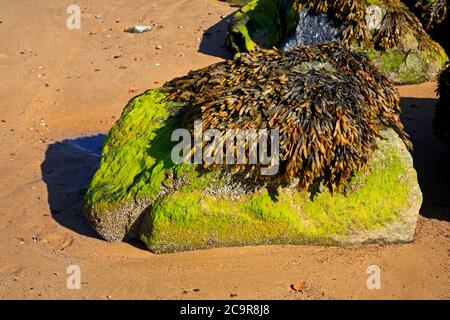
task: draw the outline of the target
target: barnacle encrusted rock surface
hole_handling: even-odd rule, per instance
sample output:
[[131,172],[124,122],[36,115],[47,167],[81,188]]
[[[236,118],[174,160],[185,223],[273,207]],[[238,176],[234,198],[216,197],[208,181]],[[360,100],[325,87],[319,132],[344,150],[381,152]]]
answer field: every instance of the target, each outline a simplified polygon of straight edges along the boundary
[[433,125],[434,133],[445,143],[450,144],[450,64],[448,64],[446,68],[440,73],[438,80],[438,85],[437,92],[439,96],[438,102],[436,106],[435,116],[433,120]]
[[[85,196],[85,212],[94,229],[105,239],[111,241],[140,238],[151,251],[159,253],[223,246],[270,244],[340,244],[391,243],[412,241],[416,222],[422,198],[410,155],[407,149],[408,139],[398,118],[399,110],[395,88],[364,56],[333,45],[298,48],[290,52],[262,51],[256,54],[244,54],[236,60],[218,63],[169,82],[161,88],[148,91],[130,101],[106,138],[99,167]],[[281,128],[280,156],[280,173],[276,176],[265,179],[249,166],[220,166],[206,167],[187,163],[173,164],[171,154],[174,143],[170,141],[173,130],[180,127],[189,128],[189,122],[197,118],[202,120],[206,128],[213,124],[221,129],[251,126],[270,129]]]
[[227,39],[227,47],[234,52],[250,52],[259,47],[268,48],[279,47],[287,50],[298,45],[319,43],[323,41],[338,40],[356,50],[365,51],[374,62],[397,83],[401,84],[422,82],[434,79],[443,68],[448,58],[441,46],[432,40],[425,31],[420,22],[408,8],[398,0],[353,0],[349,1],[319,0],[252,0],[235,14]]

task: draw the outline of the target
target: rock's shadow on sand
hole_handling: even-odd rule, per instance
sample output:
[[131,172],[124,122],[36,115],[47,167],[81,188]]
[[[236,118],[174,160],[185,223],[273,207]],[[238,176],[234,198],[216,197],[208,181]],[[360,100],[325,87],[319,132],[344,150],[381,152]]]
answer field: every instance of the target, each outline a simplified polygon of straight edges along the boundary
[[407,98],[401,98],[402,113],[401,117],[406,130],[411,137],[414,147],[412,154],[414,162],[414,166],[418,175],[418,179],[423,195],[423,202],[420,214],[425,217],[448,221],[450,221],[450,148],[438,140],[433,134],[432,123],[437,99],[421,98]]
[[47,184],[49,206],[51,211],[52,217],[63,226],[83,235],[91,237],[99,238],[87,221],[82,210],[83,196],[99,163],[101,150],[105,135],[99,133],[98,135],[66,140],[49,145],[45,155],[45,159],[41,166],[41,170],[44,182]]
[[225,41],[228,29],[229,24],[232,18],[233,14],[231,14],[221,20],[216,24],[206,30],[203,34],[198,51],[198,52],[212,56],[221,58],[226,59],[232,59],[234,55],[225,48]]

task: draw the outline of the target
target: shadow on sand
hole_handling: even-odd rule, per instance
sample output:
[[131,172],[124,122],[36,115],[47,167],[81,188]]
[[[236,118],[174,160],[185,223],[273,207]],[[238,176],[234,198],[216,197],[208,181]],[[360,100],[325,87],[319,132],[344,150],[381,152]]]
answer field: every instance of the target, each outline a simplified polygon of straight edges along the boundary
[[203,34],[198,51],[199,52],[208,55],[225,59],[232,59],[234,55],[225,48],[225,41],[228,29],[229,24],[232,18],[233,14],[231,14],[221,20],[216,24],[207,29]]
[[434,115],[435,105],[438,99],[418,98],[401,98],[402,113],[401,117],[406,130],[411,137],[414,147],[412,154],[414,162],[414,166],[417,172],[419,184],[423,194],[423,202],[420,214],[425,217],[448,221],[450,221],[450,148],[442,143],[433,135],[432,122]]
[[47,186],[49,207],[53,218],[61,225],[83,235],[98,238],[97,234],[91,227],[85,218],[82,210],[83,196],[98,165],[102,146],[105,136],[99,133],[98,135],[67,140],[49,145],[45,155],[45,159],[41,166],[41,170],[43,179]]

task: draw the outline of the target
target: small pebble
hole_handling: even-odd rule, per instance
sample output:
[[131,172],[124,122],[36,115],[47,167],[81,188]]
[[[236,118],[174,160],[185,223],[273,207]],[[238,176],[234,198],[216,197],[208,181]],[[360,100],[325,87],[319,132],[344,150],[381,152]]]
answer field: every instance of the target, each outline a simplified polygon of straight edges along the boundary
[[124,32],[133,33],[142,33],[147,32],[151,30],[151,28],[150,26],[142,25],[138,25],[136,26],[130,27],[125,29]]

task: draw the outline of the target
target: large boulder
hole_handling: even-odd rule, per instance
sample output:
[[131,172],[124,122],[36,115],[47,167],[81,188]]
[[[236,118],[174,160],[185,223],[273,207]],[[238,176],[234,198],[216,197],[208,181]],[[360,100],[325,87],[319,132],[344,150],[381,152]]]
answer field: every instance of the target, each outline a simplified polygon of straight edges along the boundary
[[85,197],[85,211],[91,223],[100,236],[109,241],[141,238],[151,251],[159,253],[206,248],[210,247],[267,244],[334,244],[349,245],[369,243],[396,243],[412,241],[422,198],[411,157],[402,140],[390,129],[383,132],[385,140],[377,139],[378,147],[366,168],[356,173],[346,188],[338,194],[323,190],[312,199],[310,193],[287,187],[277,190],[275,196],[270,189],[253,185],[245,179],[231,173],[205,172],[196,166],[184,164],[176,165],[171,162],[170,132],[174,129],[168,104],[163,102],[164,94],[158,90],[151,90],[129,102],[122,116],[109,133],[104,145],[101,162]]
[[276,47],[287,49],[300,45],[316,44],[323,41],[338,40],[354,49],[366,52],[373,61],[398,84],[415,83],[433,80],[443,68],[448,58],[441,46],[432,40],[423,28],[420,22],[403,3],[398,0],[379,0],[375,1],[353,0],[349,1],[309,0],[252,0],[235,14],[227,39],[227,47],[234,52],[250,52],[259,47],[268,48]]
[[[334,45],[296,48],[289,52],[269,51],[243,55],[235,60],[218,63],[169,82],[161,88],[148,91],[130,101],[104,141],[101,161],[85,197],[84,207],[88,219],[100,236],[109,241],[140,239],[154,252],[169,252],[223,246],[270,244],[351,244],[408,242],[412,240],[422,198],[408,148],[410,143],[399,118],[399,97],[391,81],[379,72],[365,56]],[[199,121],[204,130],[215,130],[214,144],[227,139],[228,130],[275,130],[280,140],[270,140],[271,156],[277,158],[277,162],[206,162],[208,144],[204,145],[207,131],[200,132],[200,146],[195,126]],[[226,146],[226,155],[230,149],[232,159],[243,146],[244,153],[258,150],[260,159],[264,146],[242,141],[241,146]],[[210,152],[210,159],[224,159],[224,145]],[[188,136],[189,147],[180,149],[178,141],[180,130]],[[267,164],[278,169],[270,173],[263,173]],[[191,161],[203,147],[199,162]],[[181,150],[184,161],[175,161]],[[190,145],[193,132],[194,148]]]

